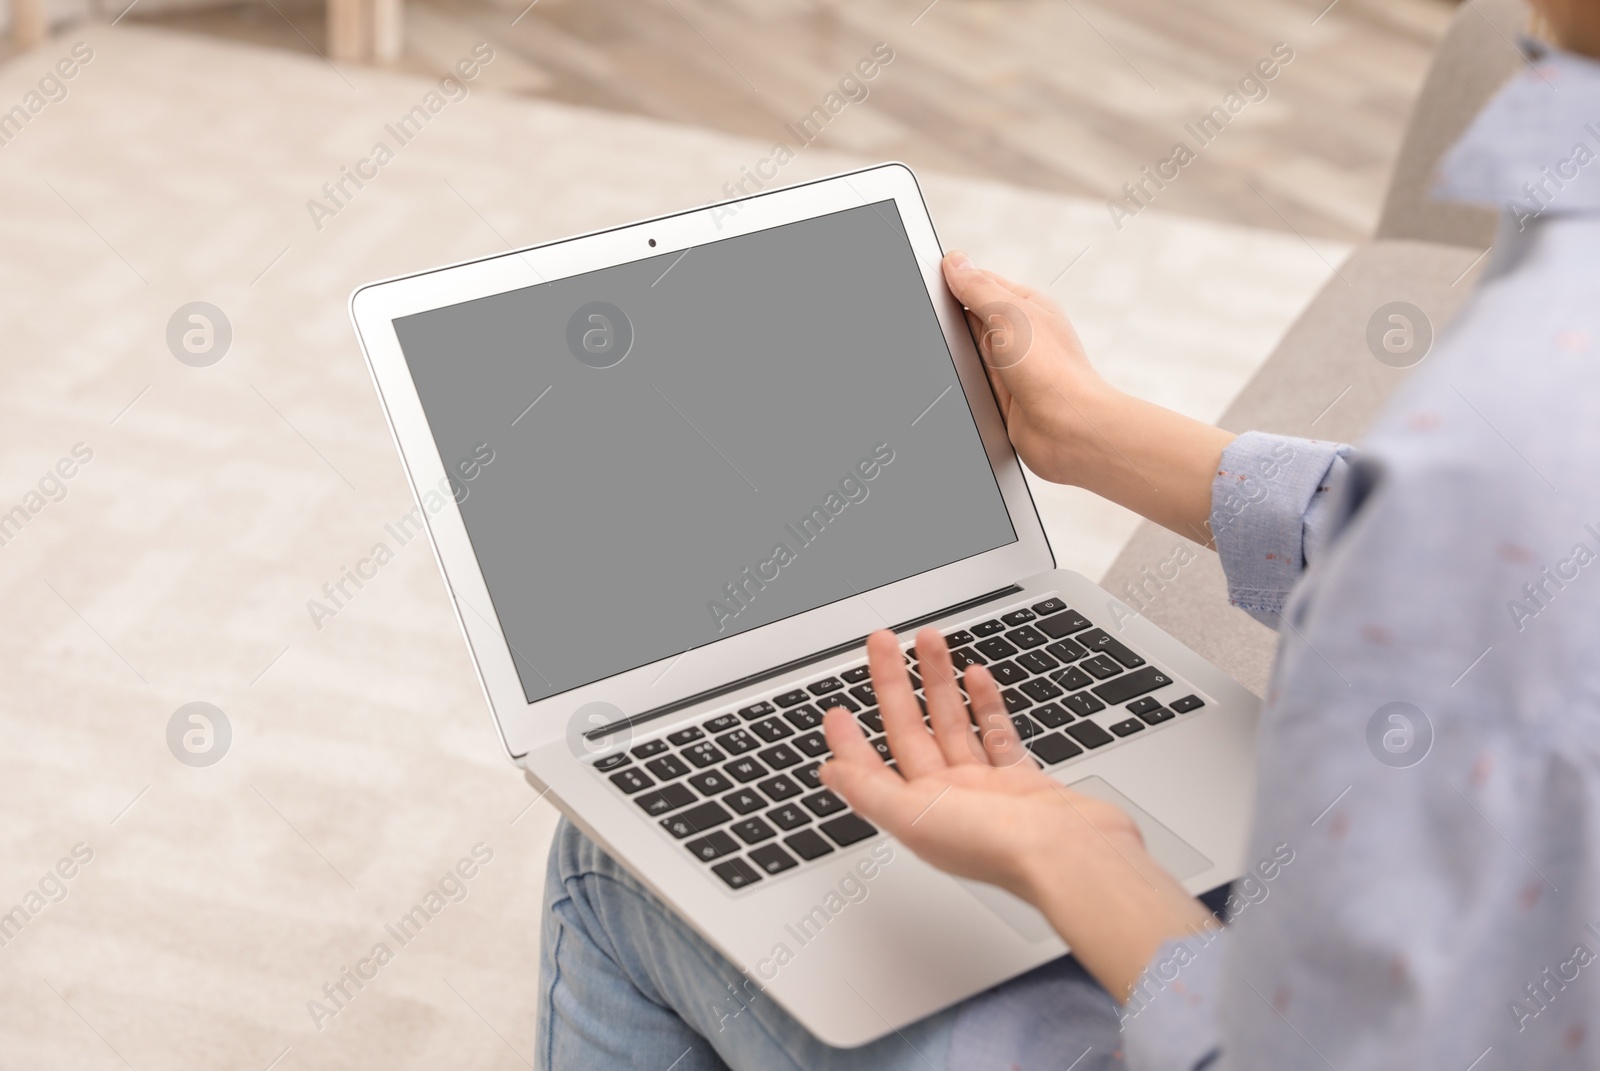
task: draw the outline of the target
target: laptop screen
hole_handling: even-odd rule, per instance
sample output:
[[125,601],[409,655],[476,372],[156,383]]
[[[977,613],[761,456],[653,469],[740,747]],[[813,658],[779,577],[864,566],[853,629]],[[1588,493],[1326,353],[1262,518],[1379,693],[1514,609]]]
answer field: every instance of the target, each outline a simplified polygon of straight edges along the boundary
[[894,201],[886,201],[397,319],[394,324],[494,606],[463,606],[465,614],[497,615],[529,703],[997,548],[1017,540]]

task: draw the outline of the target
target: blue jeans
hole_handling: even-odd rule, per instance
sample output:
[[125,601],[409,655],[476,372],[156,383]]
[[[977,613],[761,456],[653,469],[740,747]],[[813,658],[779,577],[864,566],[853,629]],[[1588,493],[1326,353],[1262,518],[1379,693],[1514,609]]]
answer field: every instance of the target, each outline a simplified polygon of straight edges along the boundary
[[536,1061],[541,1071],[636,1069],[647,1071],[722,1071],[727,1068],[784,1071],[804,1069],[902,1071],[1065,1068],[1083,1054],[1073,1071],[1097,1071],[1121,1066],[1117,1012],[1113,1000],[1068,956],[861,1047],[842,1050],[825,1045],[756,988],[737,969],[565,819],[557,829],[548,866],[542,932]]

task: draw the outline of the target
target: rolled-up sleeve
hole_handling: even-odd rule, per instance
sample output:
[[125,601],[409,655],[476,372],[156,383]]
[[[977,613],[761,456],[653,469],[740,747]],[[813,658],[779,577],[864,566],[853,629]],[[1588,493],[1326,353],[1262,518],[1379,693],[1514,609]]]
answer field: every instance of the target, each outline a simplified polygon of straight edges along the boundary
[[1342,444],[1253,432],[1244,433],[1225,449],[1212,488],[1211,527],[1227,580],[1229,601],[1269,627],[1276,628],[1288,594],[1306,567],[1325,543],[1332,524],[1332,490],[1343,480],[1353,448]]

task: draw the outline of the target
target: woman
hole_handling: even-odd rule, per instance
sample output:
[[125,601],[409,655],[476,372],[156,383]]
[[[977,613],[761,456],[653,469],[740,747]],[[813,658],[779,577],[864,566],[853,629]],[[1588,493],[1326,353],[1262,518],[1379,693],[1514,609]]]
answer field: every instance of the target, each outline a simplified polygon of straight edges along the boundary
[[[831,1050],[759,995],[729,1018],[726,986],[742,976],[580,834],[564,825],[552,852],[544,933],[538,1058],[545,1067],[818,1068],[1448,1068],[1600,1067],[1600,430],[1600,61],[1600,1],[1539,0],[1546,35],[1560,50],[1531,49],[1527,71],[1502,90],[1441,165],[1440,196],[1500,206],[1505,216],[1483,284],[1432,359],[1419,368],[1382,415],[1361,450],[1253,433],[1237,437],[1117,393],[1093,372],[1065,315],[1044,295],[947,256],[946,281],[969,309],[1006,301],[1029,318],[1034,344],[1026,359],[989,370],[1014,446],[1040,477],[1085,486],[1185,535],[1212,527],[1235,604],[1285,632],[1262,720],[1252,896],[1236,902],[1226,930],[1147,853],[1131,820],[1112,806],[1071,793],[1019,757],[993,678],[980,666],[964,675],[985,744],[974,743],[942,640],[930,629],[917,638],[935,732],[925,730],[891,633],[869,638],[873,678],[902,778],[886,769],[848,714],[830,711],[824,781],[862,814],[939,868],[1000,885],[1038,906],[1075,953],[858,1050]],[[1213,510],[1239,476],[1273,471],[1241,523]],[[1401,727],[1421,759],[1385,763],[1383,740],[1398,709]]]

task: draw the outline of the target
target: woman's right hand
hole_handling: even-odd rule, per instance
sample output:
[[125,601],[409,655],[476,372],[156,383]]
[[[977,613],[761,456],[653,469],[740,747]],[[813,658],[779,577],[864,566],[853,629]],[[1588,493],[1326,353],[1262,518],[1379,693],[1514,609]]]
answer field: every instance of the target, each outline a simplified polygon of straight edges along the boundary
[[1054,300],[1040,291],[975,267],[965,253],[954,250],[944,257],[943,270],[948,287],[963,305],[1014,447],[1032,472],[1053,483],[1082,484],[1077,468],[1101,449],[1092,413],[1103,411],[1118,393],[1093,369],[1069,320]]
[[1047,481],[1081,486],[1202,544],[1211,544],[1209,525],[1212,480],[1232,434],[1119,391],[1104,380],[1091,365],[1068,318],[1052,298],[1040,291],[975,267],[963,252],[951,251],[942,262],[947,285],[964,307],[1013,445],[1029,469]]

